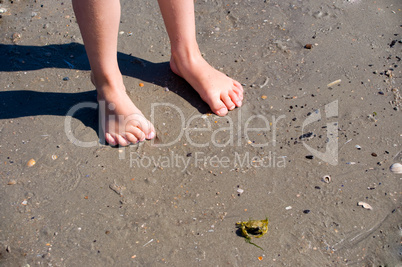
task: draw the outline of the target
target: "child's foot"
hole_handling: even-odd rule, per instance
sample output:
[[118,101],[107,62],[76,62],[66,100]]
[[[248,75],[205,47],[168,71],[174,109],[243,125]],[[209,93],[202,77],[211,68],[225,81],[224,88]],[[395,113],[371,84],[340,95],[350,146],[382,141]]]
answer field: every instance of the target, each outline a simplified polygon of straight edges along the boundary
[[242,105],[243,95],[243,89],[240,83],[228,77],[215,69],[205,61],[198,51],[195,55],[189,56],[184,56],[173,54],[170,61],[170,66],[173,72],[183,78],[198,92],[201,97],[210,107],[213,112],[220,116],[225,116],[228,112],[228,110],[232,110],[236,107],[240,107]]
[[132,143],[136,143],[139,141],[143,141],[146,139],[153,139],[156,135],[153,125],[146,119],[142,113],[133,103],[126,93],[123,82],[117,82],[118,86],[113,86],[106,83],[102,86],[95,83],[93,77],[92,80],[97,89],[98,95],[99,109],[102,128],[105,134],[105,141],[112,145],[117,145],[126,146]]

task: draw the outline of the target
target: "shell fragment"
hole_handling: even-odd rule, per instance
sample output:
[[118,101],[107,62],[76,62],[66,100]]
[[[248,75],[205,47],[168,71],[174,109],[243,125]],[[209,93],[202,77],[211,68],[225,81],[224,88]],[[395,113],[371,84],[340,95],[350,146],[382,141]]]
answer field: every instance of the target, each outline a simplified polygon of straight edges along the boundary
[[372,206],[365,202],[360,201],[359,203],[358,201],[358,206],[362,206],[364,208],[369,210],[373,210]]

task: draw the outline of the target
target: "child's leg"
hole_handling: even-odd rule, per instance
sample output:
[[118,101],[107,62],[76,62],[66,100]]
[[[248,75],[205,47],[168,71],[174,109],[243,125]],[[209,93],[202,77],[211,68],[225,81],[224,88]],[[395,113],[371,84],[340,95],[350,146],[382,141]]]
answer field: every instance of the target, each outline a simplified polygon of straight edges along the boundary
[[173,72],[182,77],[199,93],[201,97],[210,107],[212,111],[218,115],[223,116],[227,114],[228,109],[231,110],[242,105],[243,95],[243,88],[237,81],[233,80],[222,73],[216,70],[207,63],[201,55],[196,40],[194,6],[193,0],[158,0],[170,40],[172,53],[170,65]]
[[113,145],[119,144],[124,146],[139,141],[137,140],[152,139],[155,135],[155,131],[152,125],[141,113],[132,102],[126,93],[122,78],[117,61],[117,42],[120,17],[120,5],[119,0],[73,0],[73,6],[85,45],[92,72],[92,80],[97,90],[100,107],[100,117],[105,137],[107,142]]

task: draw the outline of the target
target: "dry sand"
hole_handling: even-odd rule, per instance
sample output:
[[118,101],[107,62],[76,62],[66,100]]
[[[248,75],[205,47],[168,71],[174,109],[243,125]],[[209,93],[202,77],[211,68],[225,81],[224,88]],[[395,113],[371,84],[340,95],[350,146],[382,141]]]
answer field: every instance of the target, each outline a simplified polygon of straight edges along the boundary
[[[389,172],[389,165],[402,161],[401,68],[402,2],[397,0],[369,1],[358,0],[310,1],[282,0],[222,1],[196,1],[197,38],[206,59],[214,66],[242,83],[245,89],[245,105],[223,118],[208,114],[208,108],[185,82],[169,71],[169,43],[156,1],[123,1],[119,40],[119,60],[130,97],[156,125],[158,138],[156,143],[146,142],[123,149],[98,144],[97,112],[94,108],[96,95],[89,79],[89,67],[70,1],[38,1],[2,0],[0,24],[0,266],[7,266],[368,266],[400,266],[402,257],[401,236],[401,175]],[[269,232],[261,238],[253,240],[262,250],[245,242],[236,232],[235,223],[242,220],[261,219],[269,218]],[[80,102],[85,107],[69,116],[67,111]],[[372,210],[356,205],[360,200],[369,204]],[[330,184],[322,181],[323,175],[331,175]],[[34,159],[36,164],[27,167],[29,159]],[[338,80],[342,80],[331,87],[326,85]]]

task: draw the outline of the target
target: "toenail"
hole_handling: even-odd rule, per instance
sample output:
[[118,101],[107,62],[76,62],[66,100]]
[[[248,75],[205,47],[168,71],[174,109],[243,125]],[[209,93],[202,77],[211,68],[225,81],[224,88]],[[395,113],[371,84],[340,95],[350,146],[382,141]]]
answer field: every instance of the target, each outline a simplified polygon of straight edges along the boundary
[[237,102],[238,106],[241,106],[242,105],[242,101],[241,100]]
[[222,116],[226,115],[227,111],[227,109],[226,108],[222,108],[217,111],[217,115]]
[[153,139],[155,136],[155,132],[153,131],[148,135],[147,139]]

